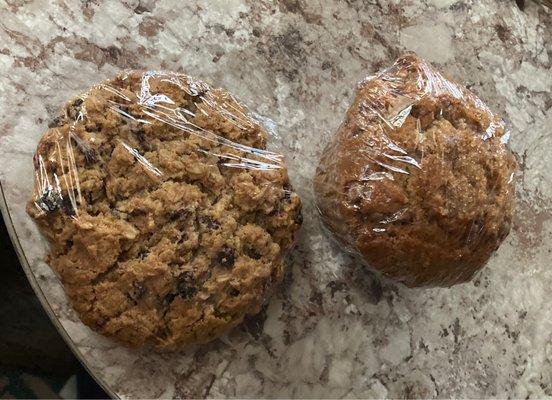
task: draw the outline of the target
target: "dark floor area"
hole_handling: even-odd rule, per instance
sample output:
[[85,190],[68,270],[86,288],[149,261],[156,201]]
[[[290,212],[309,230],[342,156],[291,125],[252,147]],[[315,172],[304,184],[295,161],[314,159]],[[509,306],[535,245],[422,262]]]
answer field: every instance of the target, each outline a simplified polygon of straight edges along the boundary
[[58,398],[60,390],[70,377],[74,376],[75,387],[79,387],[78,398],[97,398],[106,396],[84,370],[56,330],[41,306],[30,285],[20,265],[2,220],[0,224],[0,281],[2,285],[0,292],[0,398]]

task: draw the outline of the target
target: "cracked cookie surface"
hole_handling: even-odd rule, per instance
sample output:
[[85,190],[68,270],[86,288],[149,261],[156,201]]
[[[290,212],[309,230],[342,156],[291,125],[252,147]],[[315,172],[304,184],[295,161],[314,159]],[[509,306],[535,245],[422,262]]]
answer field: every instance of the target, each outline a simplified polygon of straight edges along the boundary
[[516,166],[514,157],[504,144],[507,138],[503,124],[483,103],[465,88],[445,79],[428,64],[414,55],[407,55],[398,60],[390,71],[360,83],[354,102],[347,113],[346,119],[321,156],[314,183],[318,206],[325,224],[341,244],[362,257],[366,264],[388,277],[410,286],[448,286],[469,280],[481,269],[509,232],[513,215],[514,185],[512,181]]
[[35,193],[26,207],[52,245],[47,262],[57,272],[74,307],[83,321],[92,328],[129,346],[153,345],[163,349],[174,349],[184,344],[208,342],[240,323],[247,314],[255,314],[283,278],[283,256],[292,246],[294,235],[301,223],[301,201],[293,191],[281,156],[266,150],[267,132],[232,95],[181,73],[131,71],[94,87],[66,105],[63,115],[55,119],[39,142],[34,160],[36,173]]

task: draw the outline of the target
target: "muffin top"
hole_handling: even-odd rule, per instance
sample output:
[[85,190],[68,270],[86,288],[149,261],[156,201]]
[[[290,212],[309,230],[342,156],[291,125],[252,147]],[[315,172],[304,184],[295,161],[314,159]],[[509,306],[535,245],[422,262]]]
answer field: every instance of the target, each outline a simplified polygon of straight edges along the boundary
[[429,64],[412,53],[397,59],[392,67],[376,76],[365,79],[359,84],[354,101],[347,113],[345,120],[322,154],[315,178],[317,204],[324,222],[337,239],[352,252],[360,255],[367,265],[389,277],[410,286],[447,286],[469,280],[486,262],[509,232],[513,211],[515,159],[505,144],[508,138],[502,120],[492,113],[484,103],[464,87],[445,78]]

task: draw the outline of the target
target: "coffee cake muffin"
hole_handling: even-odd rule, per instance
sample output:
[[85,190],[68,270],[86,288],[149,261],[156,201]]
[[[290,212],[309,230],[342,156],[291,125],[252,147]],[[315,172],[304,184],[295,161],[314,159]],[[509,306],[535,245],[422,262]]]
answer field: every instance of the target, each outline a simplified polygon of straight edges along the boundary
[[477,271],[481,269],[509,232],[513,213],[515,159],[505,145],[508,138],[503,122],[487,108],[484,103],[464,87],[446,79],[429,64],[412,53],[399,58],[391,68],[360,83],[353,103],[347,113],[345,120],[322,154],[314,181],[318,207],[324,223],[342,245],[362,258],[368,266],[388,277],[410,286],[448,286],[470,280]]
[[47,262],[59,275],[70,300],[83,321],[93,329],[130,346],[152,345],[161,349],[173,349],[185,344],[210,341],[241,322],[246,315],[257,313],[283,277],[285,253],[291,248],[295,233],[301,223],[301,203],[290,184],[281,155],[266,150],[267,132],[231,94],[185,75],[176,73],[131,71],[94,87],[85,94],[69,102],[40,140],[34,159],[36,174],[35,191],[26,208],[52,245]]

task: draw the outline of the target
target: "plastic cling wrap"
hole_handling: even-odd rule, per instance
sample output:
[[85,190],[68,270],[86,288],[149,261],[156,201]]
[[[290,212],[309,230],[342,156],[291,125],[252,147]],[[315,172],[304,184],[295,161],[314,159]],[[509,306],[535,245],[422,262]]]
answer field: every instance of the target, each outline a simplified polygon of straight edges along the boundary
[[509,232],[513,211],[515,159],[506,146],[509,135],[502,120],[491,112],[484,103],[466,88],[444,77],[428,63],[412,53],[397,59],[393,66],[375,76],[366,78],[358,86],[356,96],[343,123],[324,151],[317,170],[314,184],[318,207],[323,221],[335,238],[350,251],[360,256],[368,266],[386,276],[410,286],[447,286],[469,280],[481,269]]
[[34,160],[36,176],[35,192],[27,208],[51,243],[48,262],[61,278],[67,293],[84,322],[93,328],[128,345],[150,344],[162,348],[175,348],[182,344],[209,341],[256,312],[282,279],[284,253],[291,248],[294,235],[301,223],[300,200],[291,188],[282,156],[265,148],[270,132],[252,114],[229,93],[182,74],[151,71],[132,71],[96,86],[70,102],[40,140]]

